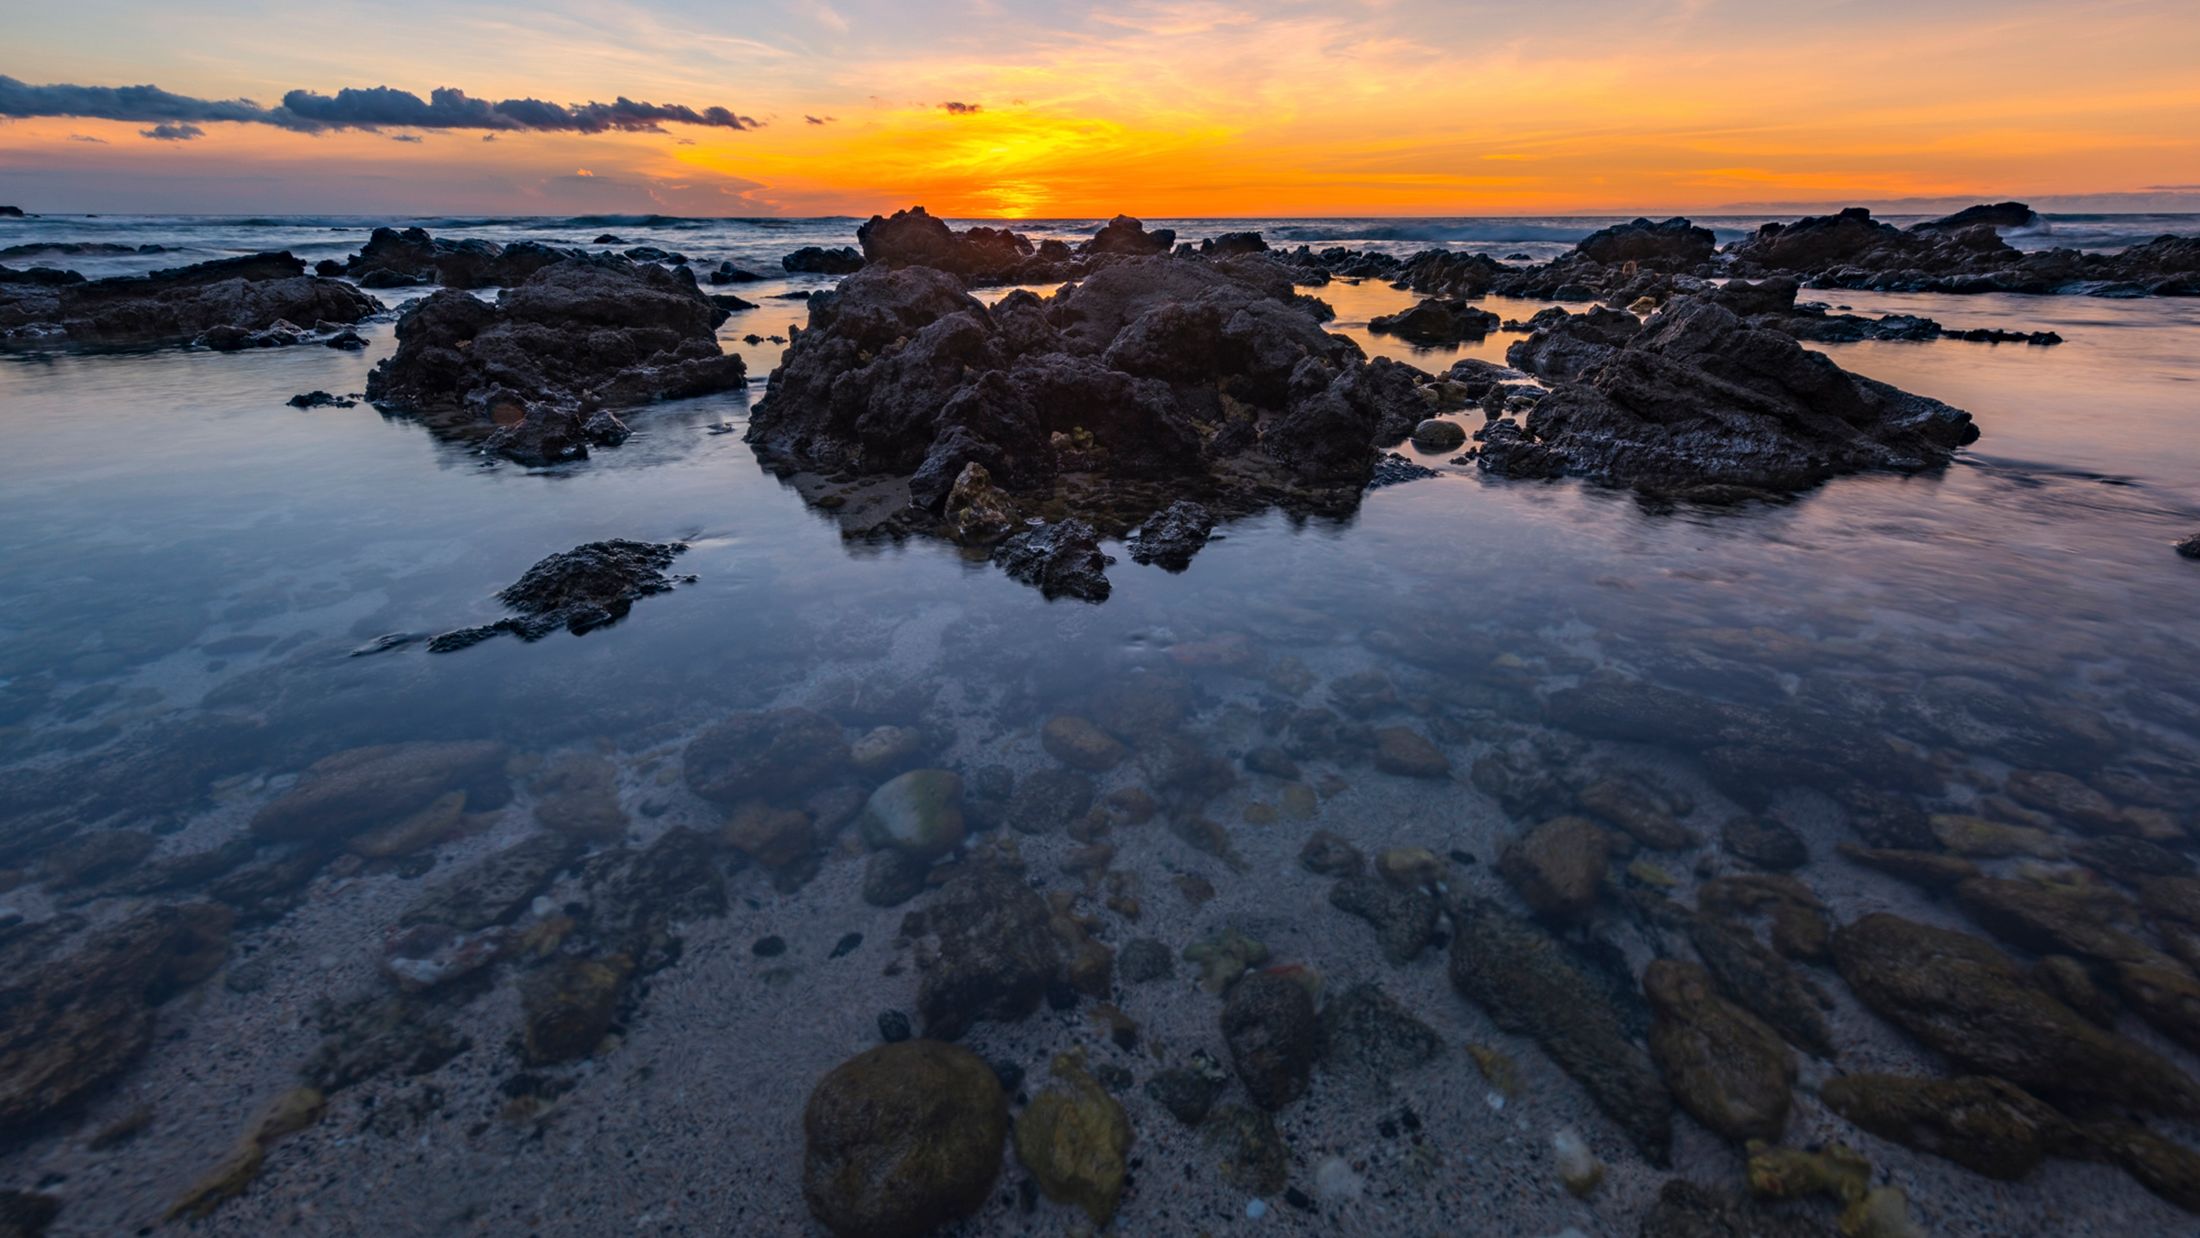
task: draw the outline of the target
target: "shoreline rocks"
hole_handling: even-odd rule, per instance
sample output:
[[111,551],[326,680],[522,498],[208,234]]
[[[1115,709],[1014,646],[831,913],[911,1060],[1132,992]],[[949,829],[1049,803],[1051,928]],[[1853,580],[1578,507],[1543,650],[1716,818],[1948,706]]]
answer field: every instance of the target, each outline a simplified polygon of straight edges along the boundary
[[531,643],[562,628],[577,636],[609,626],[624,618],[639,599],[671,591],[677,583],[691,583],[695,577],[672,578],[665,571],[687,547],[682,543],[656,544],[620,539],[585,544],[537,561],[517,582],[499,591],[496,598],[519,615],[480,626],[443,633],[428,641],[429,652],[455,652],[508,631]]
[[[42,278],[37,271],[0,274],[0,341],[51,341],[100,346],[139,346],[188,343],[210,335],[209,346],[223,349],[305,341],[317,333],[329,336],[384,309],[380,302],[348,283],[306,274],[304,262],[284,251],[227,258],[143,275],[90,280],[60,272]],[[292,324],[312,324],[311,331]]]

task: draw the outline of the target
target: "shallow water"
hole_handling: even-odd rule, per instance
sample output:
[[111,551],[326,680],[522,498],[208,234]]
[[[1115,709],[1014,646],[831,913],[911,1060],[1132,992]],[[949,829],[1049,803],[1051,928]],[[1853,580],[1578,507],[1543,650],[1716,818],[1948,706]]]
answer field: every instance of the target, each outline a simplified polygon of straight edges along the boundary
[[[1801,875],[1842,921],[1876,909],[1965,924],[1900,882],[1836,859],[1845,813],[1808,781],[1740,806],[1691,750],[1563,734],[1541,721],[1538,699],[1602,671],[1895,736],[1936,763],[1947,784],[1915,805],[1972,810],[2013,769],[2052,761],[2135,806],[2159,799],[2188,831],[2200,751],[2200,571],[2168,550],[2200,520],[2200,302],[1833,294],[1859,313],[1924,313],[1949,325],[2058,330],[2062,346],[1881,343],[1827,347],[1841,365],[1971,410],[1983,437],[1941,475],[1844,478],[1786,504],[1669,509],[1575,483],[1509,483],[1427,456],[1442,476],[1376,491],[1342,521],[1269,514],[1232,524],[1181,575],[1119,561],[1107,603],[1052,602],[943,544],[858,542],[759,467],[739,433],[778,348],[739,342],[800,319],[800,304],[767,301],[720,331],[751,362],[751,391],[639,410],[629,444],[553,470],[498,463],[373,408],[288,409],[294,391],[354,392],[394,343],[388,322],[368,327],[369,349],[0,356],[0,764],[116,783],[79,827],[149,829],[163,858],[216,847],[312,760],[363,744],[499,738],[528,760],[575,750],[610,754],[636,840],[725,818],[679,785],[680,749],[695,729],[737,710],[812,705],[858,734],[880,722],[926,728],[935,765],[1044,769],[1038,726],[1132,686],[1175,700],[1160,723],[1227,760],[1280,741],[1293,710],[1334,701],[1361,722],[1412,727],[1444,752],[1451,777],[1408,780],[1339,749],[1299,758],[1323,798],[1315,820],[1272,822],[1284,785],[1245,771],[1204,810],[1232,839],[1236,868],[1157,824],[1114,836],[1148,910],[1142,922],[1099,911],[1105,941],[1155,935],[1177,950],[1225,925],[1251,926],[1282,961],[1390,985],[1450,1041],[1496,1039],[1534,1058],[1446,988],[1440,958],[1391,969],[1291,857],[1316,825],[1374,851],[1403,843],[1476,858],[1450,879],[1479,895],[1502,890],[1490,861],[1521,826],[1467,776],[1480,756],[1529,749],[1566,771],[1643,770],[1695,801],[1686,823],[1708,837],[1745,808],[1789,820],[1813,853]],[[795,1115],[818,1073],[876,1039],[873,1015],[910,1002],[885,953],[899,919],[856,898],[861,861],[837,848],[799,894],[737,867],[731,920],[702,927],[556,1114],[491,1117],[515,1012],[507,992],[453,1001],[483,1033],[443,1080],[446,1110],[384,1131],[339,1095],[330,1121],[271,1155],[262,1182],[215,1217],[219,1230],[494,1231],[509,1194],[550,1232],[805,1232]],[[216,988],[160,1016],[184,1043],[161,1043],[80,1121],[6,1152],[7,1184],[60,1174],[64,1233],[149,1224],[318,1042],[310,1000],[374,988],[377,937],[428,877],[348,862],[285,921],[240,929],[236,960],[265,954],[274,983]],[[1330,1154],[1359,1165],[1371,1197],[1269,1212],[1266,1224],[1365,1233],[1473,1217],[1520,1232],[1628,1232],[1661,1178],[1547,1065],[1532,1066],[1537,1098],[1503,1113],[1456,1047],[1405,1090],[1451,1158],[1430,1174],[1371,1132],[1386,1100],[1318,1092],[1288,1124],[1299,1187]],[[2189,1221],[2110,1169],[2059,1162],[2007,1187],[1854,1132],[1803,1100],[1795,1130],[1865,1145],[1930,1232],[2136,1232]],[[685,583],[604,631],[431,655],[420,645],[351,657],[380,635],[438,632],[498,618],[493,593],[545,555],[609,537],[686,542]],[[1148,1163],[1124,1206],[1123,1233],[1244,1223],[1245,1192],[1213,1183],[1202,1148],[1134,1090],[1125,1096]],[[1317,289],[1362,346],[1437,371],[1461,355],[1500,360],[1511,335],[1456,350],[1415,350],[1364,328],[1411,297],[1374,282]],[[120,917],[129,901],[48,888],[37,849],[10,845],[0,915]],[[1184,984],[1118,999],[1172,1055],[1213,1042],[1214,999]],[[862,975],[762,975],[746,943],[768,932],[817,955],[852,923],[872,942]],[[1019,1055],[1036,1087],[1052,1052],[1097,1039],[1089,1020],[1048,1013],[972,1036],[989,1055]],[[1578,1126],[1615,1174],[1585,1205],[1550,1181],[1543,1143],[1556,1125]],[[1842,996],[1842,1068],[1931,1061]],[[646,1105],[617,1099],[635,1061],[717,1076]],[[1982,683],[2020,714],[1949,721],[1934,685]],[[521,805],[443,853],[438,873],[532,828]],[[1073,1213],[1001,1200],[984,1215],[987,1231],[1064,1228]],[[1704,1179],[1740,1180],[1731,1150],[1693,1129],[1678,1160]],[[1653,860],[1682,885],[1738,867],[1715,843]],[[119,1150],[87,1151],[82,1136],[149,1102],[155,1125]],[[1640,966],[1661,939],[1612,906],[1598,929]],[[1052,874],[1078,843],[1059,834],[1017,838],[1034,871]],[[1212,905],[1184,905],[1169,883],[1193,872],[1217,887]],[[659,1152],[633,1179],[606,1168],[639,1139]],[[2196,1061],[2126,1016],[2126,1029],[2190,1069]],[[1148,777],[1137,760],[1099,778],[1102,792]],[[718,1150],[730,1105],[754,1141]],[[2099,739],[2075,760],[2054,753],[2070,734]],[[510,1191],[469,1183],[493,1165]],[[1541,306],[1488,301],[1506,319]]]

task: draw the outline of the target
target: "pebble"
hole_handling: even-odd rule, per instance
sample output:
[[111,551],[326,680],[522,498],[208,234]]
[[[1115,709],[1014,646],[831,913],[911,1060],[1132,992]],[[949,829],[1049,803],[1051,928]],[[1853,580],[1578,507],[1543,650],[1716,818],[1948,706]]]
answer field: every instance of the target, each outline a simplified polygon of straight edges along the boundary
[[881,1038],[888,1043],[896,1043],[910,1039],[913,1030],[908,1016],[899,1010],[888,1010],[878,1015],[877,1024]]
[[1248,1201],[1245,1210],[1245,1214],[1248,1219],[1257,1220],[1265,1216],[1268,1208],[1265,1202],[1257,1198]]

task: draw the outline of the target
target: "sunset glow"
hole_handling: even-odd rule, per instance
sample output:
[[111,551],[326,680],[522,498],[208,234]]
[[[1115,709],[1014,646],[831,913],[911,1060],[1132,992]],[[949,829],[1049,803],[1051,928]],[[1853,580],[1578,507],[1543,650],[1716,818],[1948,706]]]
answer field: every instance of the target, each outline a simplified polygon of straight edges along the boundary
[[1545,213],[1963,197],[2181,193],[2200,181],[2200,19],[2175,2],[1830,4],[1803,16],[1718,0],[1517,5],[1139,3],[1065,17],[1049,7],[976,1],[927,9],[890,5],[462,4],[392,18],[356,4],[277,14],[182,15],[128,4],[84,4],[15,17],[2,72],[27,84],[154,85],[192,98],[278,100],[286,90],[388,85],[421,95],[446,84],[480,97],[572,101],[623,98],[726,108],[761,121],[754,130],[667,124],[661,132],[492,132],[394,127],[303,132],[263,123],[195,121],[196,134],[156,137],[149,122],[51,114],[0,122],[0,199],[64,210],[224,210],[251,198],[256,209],[859,215],[912,202],[968,216]]

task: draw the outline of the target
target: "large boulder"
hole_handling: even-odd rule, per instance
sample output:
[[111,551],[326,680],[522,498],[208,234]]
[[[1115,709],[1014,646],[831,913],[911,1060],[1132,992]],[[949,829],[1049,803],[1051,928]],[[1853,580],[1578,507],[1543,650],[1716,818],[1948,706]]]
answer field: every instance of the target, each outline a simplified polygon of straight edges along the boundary
[[356,323],[384,309],[378,301],[347,282],[305,274],[305,262],[286,252],[269,252],[224,259],[142,275],[86,281],[26,277],[0,279],[0,339],[46,339],[107,346],[187,343],[209,332],[266,333],[268,342],[305,338],[305,329]]
[[506,245],[479,239],[452,240],[433,237],[422,228],[395,229],[377,226],[360,252],[342,263],[343,272],[368,287],[394,287],[433,283],[457,290],[518,285],[540,268],[580,252],[527,241]]
[[420,300],[398,321],[398,349],[368,376],[367,395],[383,407],[424,414],[454,414],[501,437],[489,445],[526,463],[547,463],[625,438],[623,425],[592,416],[606,410],[733,389],[746,381],[743,361],[720,350],[714,331],[723,314],[696,287],[692,273],[605,255],[567,257],[543,267],[490,304],[448,288]]
[[804,1107],[803,1193],[812,1215],[840,1238],[919,1238],[980,1209],[997,1179],[1009,1126],[1005,1100],[993,1069],[974,1053],[936,1040],[911,1040],[879,1046],[841,1064],[819,1081]]
[[[1867,469],[1918,471],[1943,465],[1978,433],[1968,413],[1848,372],[1784,334],[1752,328],[1713,300],[1693,297],[1671,302],[1624,344],[1573,381],[1562,382],[1525,416],[1523,438],[1485,445],[1480,463],[1489,472],[1547,476],[1553,468],[1610,484],[1675,493],[1774,492],[1806,489],[1833,475]],[[1516,348],[1512,363],[1534,365],[1537,357]]]
[[959,234],[919,206],[884,217],[875,215],[857,230],[866,264],[892,267],[921,266],[947,271],[974,283],[996,283],[1014,279],[1035,250],[1028,238],[1004,229],[973,227]]
[[2044,1096],[2085,1105],[2110,1104],[2175,1115],[2200,1113],[2200,1086],[2173,1064],[2135,1042],[2096,1026],[2032,983],[2018,966],[1983,940],[1962,933],[1921,924],[1887,913],[1874,913],[1838,930],[1832,941],[1839,972],[1865,1004],[1930,1047],[1970,1070],[1997,1077]]
[[1595,261],[1607,264],[1633,263],[1662,270],[1688,270],[1711,259],[1718,243],[1710,229],[1694,225],[1688,219],[1678,217],[1655,223],[1645,217],[1608,227],[1591,234],[1577,245],[1576,252]]
[[1710,975],[1698,966],[1663,959],[1652,962],[1643,977],[1644,989],[1655,1015],[1649,1038],[1652,1055],[1679,1104],[1713,1131],[1737,1142],[1755,1139],[1777,1141],[1786,1125],[1797,1067],[1793,1054],[1777,1033],[1741,1008],[1715,993]]
[[944,886],[923,910],[905,919],[903,935],[928,940],[918,955],[922,973],[916,1001],[926,1036],[956,1040],[978,1020],[1017,1021],[1033,1012],[1061,969],[1061,950],[1050,927],[1051,911],[1019,875],[996,865],[971,865]]
[[2068,1137],[2069,1123],[2058,1111],[2004,1080],[1981,1075],[1944,1079],[1861,1073],[1828,1080],[1819,1091],[1825,1105],[1856,1126],[1882,1138],[1946,1158],[1985,1176],[2008,1180],[2023,1178]]
[[1080,247],[1085,254],[1156,255],[1169,253],[1175,242],[1175,232],[1167,228],[1148,233],[1140,219],[1119,214],[1099,229],[1093,237]]

